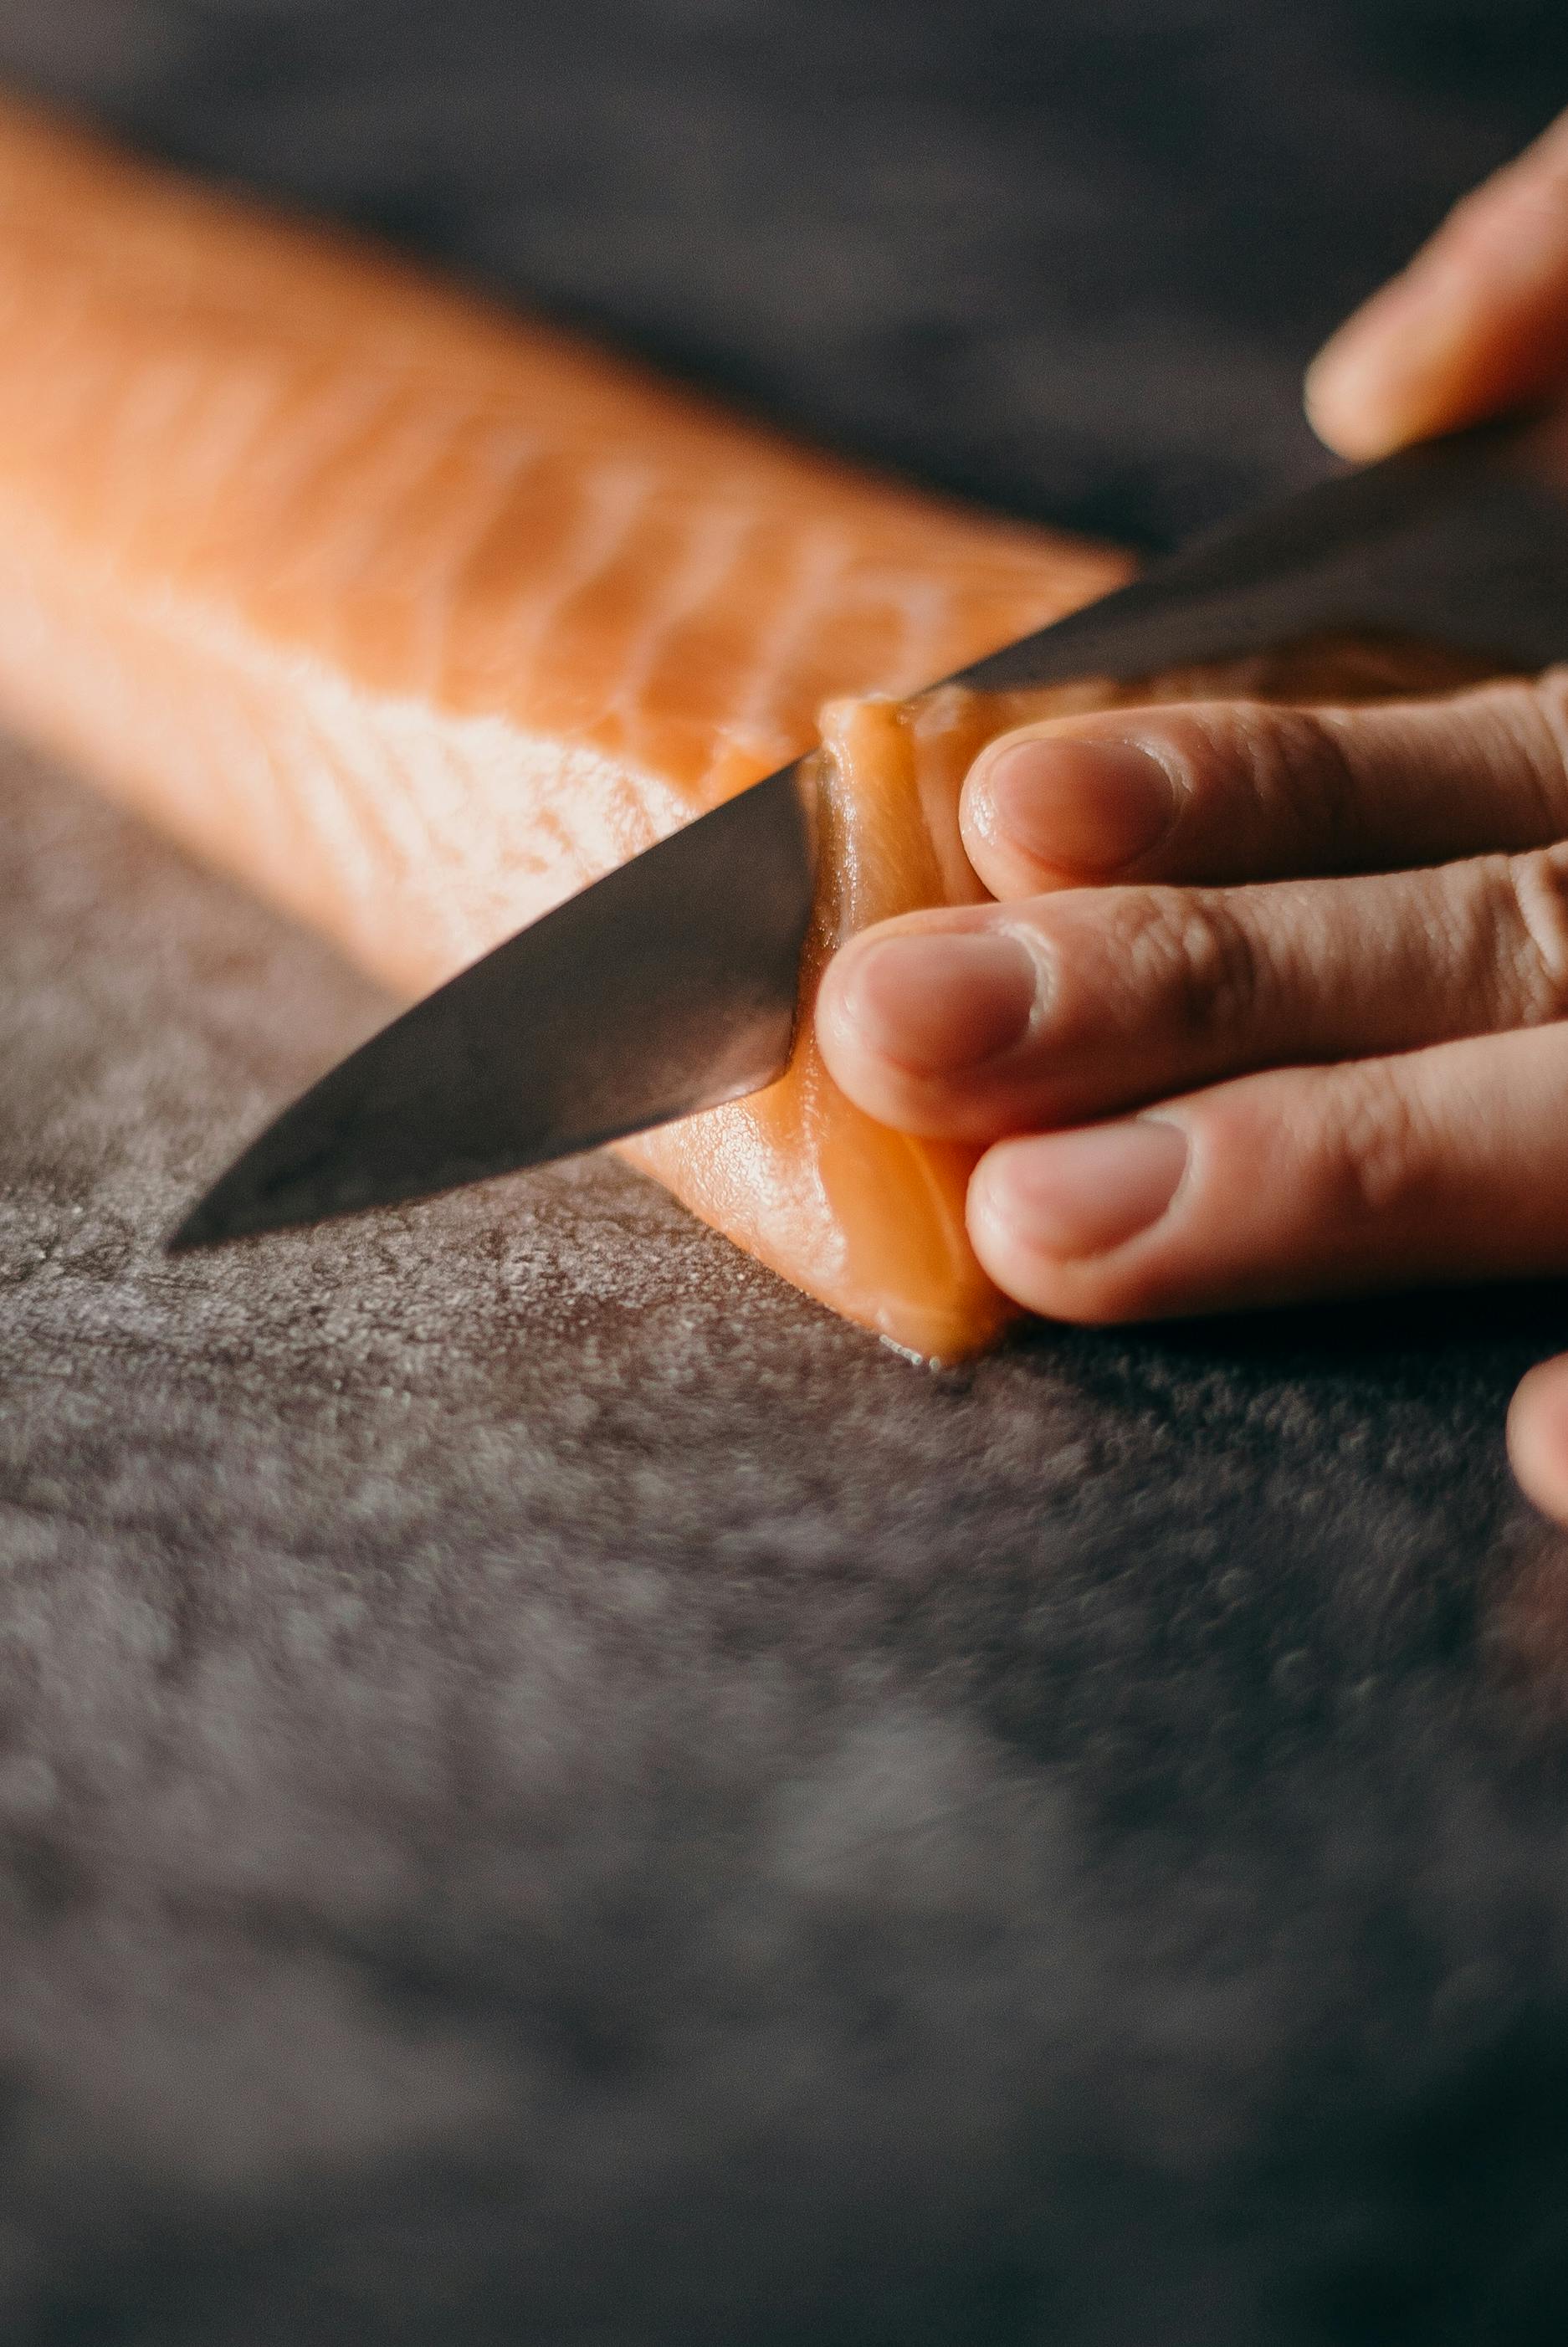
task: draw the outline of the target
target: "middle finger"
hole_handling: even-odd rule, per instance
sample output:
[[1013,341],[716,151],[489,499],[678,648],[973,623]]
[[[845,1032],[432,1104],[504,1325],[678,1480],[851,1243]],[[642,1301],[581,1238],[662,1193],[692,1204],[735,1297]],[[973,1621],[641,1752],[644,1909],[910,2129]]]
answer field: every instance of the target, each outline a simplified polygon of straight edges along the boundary
[[1133,887],[1061,892],[1027,901],[911,915],[852,939],[825,974],[816,1016],[825,1059],[841,1087],[878,1120],[912,1133],[985,1143],[1010,1133],[1074,1122],[1259,1067],[1378,1055],[1568,1016],[1568,846],[1389,875],[1215,889]]

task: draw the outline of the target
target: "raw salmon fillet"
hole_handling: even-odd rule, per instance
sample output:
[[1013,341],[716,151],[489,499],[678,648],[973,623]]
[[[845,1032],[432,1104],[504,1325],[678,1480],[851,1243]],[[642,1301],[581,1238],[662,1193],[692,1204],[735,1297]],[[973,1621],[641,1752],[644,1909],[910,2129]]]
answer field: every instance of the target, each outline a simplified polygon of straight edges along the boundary
[[[951,693],[906,707],[897,697],[1110,587],[1126,566],[1108,551],[960,510],[790,446],[619,364],[343,239],[282,220],[14,108],[0,108],[0,710],[199,853],[236,874],[406,997],[423,992],[584,884],[815,743],[825,707],[823,866],[813,966],[846,933],[885,915],[979,894],[958,846],[955,804],[965,755],[1021,704],[989,710]],[[967,1245],[962,1204],[974,1153],[897,1136],[855,1110],[825,1077],[805,1019],[791,1071],[766,1092],[641,1138],[625,1153],[712,1224],[821,1300],[917,1354],[952,1357],[982,1343],[1004,1313]]]

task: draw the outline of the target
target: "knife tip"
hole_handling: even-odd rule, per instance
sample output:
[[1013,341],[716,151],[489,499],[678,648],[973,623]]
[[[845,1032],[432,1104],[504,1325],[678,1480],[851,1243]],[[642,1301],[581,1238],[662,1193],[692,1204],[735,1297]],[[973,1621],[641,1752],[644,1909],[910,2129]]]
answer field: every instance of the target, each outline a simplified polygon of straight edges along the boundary
[[275,1199],[268,1199],[240,1176],[247,1170],[243,1159],[200,1198],[163,1240],[164,1253],[169,1255],[187,1254],[287,1227],[306,1217],[288,1211]]
[[240,1229],[208,1197],[200,1200],[164,1238],[163,1252],[169,1255],[179,1255],[213,1246],[241,1235]]

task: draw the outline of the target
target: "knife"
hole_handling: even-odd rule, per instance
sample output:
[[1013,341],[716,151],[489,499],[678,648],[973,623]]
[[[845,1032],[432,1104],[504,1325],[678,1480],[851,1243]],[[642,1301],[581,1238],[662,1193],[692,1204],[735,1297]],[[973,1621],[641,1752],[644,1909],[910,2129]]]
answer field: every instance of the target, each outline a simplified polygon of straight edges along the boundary
[[[168,1242],[181,1250],[422,1196],[560,1158],[742,1097],[777,1080],[790,1061],[815,887],[814,753],[807,753],[610,874],[501,945],[389,1024],[284,1111],[199,1201]],[[1327,480],[1228,525],[1153,565],[1134,582],[941,681],[992,691],[1102,675],[1126,682],[1167,668],[1274,648],[1323,631],[1397,631],[1495,656],[1502,666],[1536,671],[1568,654],[1568,420],[1560,415],[1470,431]]]

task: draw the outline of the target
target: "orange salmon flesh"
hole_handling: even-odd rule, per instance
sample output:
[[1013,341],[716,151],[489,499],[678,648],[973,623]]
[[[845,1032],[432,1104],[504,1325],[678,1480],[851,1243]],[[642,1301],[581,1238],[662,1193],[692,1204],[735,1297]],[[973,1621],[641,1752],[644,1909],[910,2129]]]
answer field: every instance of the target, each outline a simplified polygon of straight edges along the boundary
[[[231,872],[406,998],[424,992],[593,878],[822,740],[823,864],[807,984],[842,938],[886,916],[982,896],[958,840],[957,792],[975,748],[1020,716],[1131,697],[1092,685],[989,703],[954,691],[907,703],[901,696],[1113,586],[1128,569],[1115,552],[956,507],[775,439],[624,364],[433,281],[370,248],[274,217],[13,107],[0,108],[0,712],[200,856]],[[804,1015],[792,1068],[767,1091],[625,1143],[624,1153],[706,1220],[821,1301],[915,1354],[952,1359],[982,1345],[1007,1317],[964,1232],[971,1150],[907,1139],[870,1121],[830,1083]],[[1400,664],[1327,651],[1305,671],[1341,697],[1401,683]],[[1302,668],[1252,669],[1253,690],[1299,687]]]

